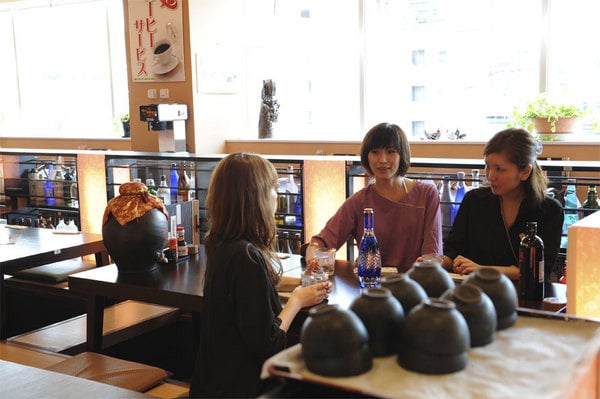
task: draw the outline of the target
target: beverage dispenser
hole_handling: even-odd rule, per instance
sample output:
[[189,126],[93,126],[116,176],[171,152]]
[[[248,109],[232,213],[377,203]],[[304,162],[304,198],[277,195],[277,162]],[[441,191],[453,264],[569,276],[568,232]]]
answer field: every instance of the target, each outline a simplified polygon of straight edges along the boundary
[[158,143],[160,152],[178,152],[187,151],[185,126],[185,122],[188,118],[188,110],[186,104],[151,104],[140,106],[140,120],[148,123],[148,131],[158,132]]

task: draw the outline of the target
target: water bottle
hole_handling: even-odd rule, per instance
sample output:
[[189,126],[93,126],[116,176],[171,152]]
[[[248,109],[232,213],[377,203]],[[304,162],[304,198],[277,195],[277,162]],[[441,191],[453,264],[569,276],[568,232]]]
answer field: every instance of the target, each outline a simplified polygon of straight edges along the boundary
[[381,256],[378,243],[374,231],[374,212],[372,208],[364,208],[364,232],[359,247],[359,253],[357,262],[358,268],[358,274],[359,284],[361,288],[370,287],[379,287],[381,275]]
[[568,227],[575,223],[579,220],[579,215],[577,209],[581,207],[581,203],[580,203],[576,193],[575,179],[568,179],[568,183],[565,192],[564,219],[562,231],[561,243],[560,248],[567,248],[568,242]]

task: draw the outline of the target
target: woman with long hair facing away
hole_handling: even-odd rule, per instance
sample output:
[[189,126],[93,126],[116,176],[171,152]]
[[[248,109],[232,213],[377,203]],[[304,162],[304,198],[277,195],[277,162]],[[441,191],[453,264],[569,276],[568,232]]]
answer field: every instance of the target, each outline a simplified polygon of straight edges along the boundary
[[544,251],[545,279],[549,281],[553,266],[558,255],[564,215],[562,205],[557,200],[546,195],[547,179],[536,160],[543,147],[525,129],[511,128],[496,133],[484,147],[485,173],[488,183],[480,188],[467,192],[461,204],[450,233],[444,243],[444,267],[456,273],[467,274],[481,267],[495,267],[513,280],[519,280],[519,243],[526,231],[526,222],[537,222],[537,234],[544,242]]
[[196,364],[190,387],[190,397],[257,397],[263,389],[260,372],[265,360],[286,347],[286,333],[296,315],[301,308],[318,304],[326,298],[331,288],[331,282],[323,282],[305,287],[296,287],[283,309],[276,290],[282,270],[280,261],[276,253],[276,226],[274,218],[277,195],[276,191],[278,175],[273,165],[259,155],[244,153],[235,153],[227,156],[221,160],[213,171],[206,198],[209,226],[205,239],[207,262],[203,294],[204,306],[200,331],[200,341]]

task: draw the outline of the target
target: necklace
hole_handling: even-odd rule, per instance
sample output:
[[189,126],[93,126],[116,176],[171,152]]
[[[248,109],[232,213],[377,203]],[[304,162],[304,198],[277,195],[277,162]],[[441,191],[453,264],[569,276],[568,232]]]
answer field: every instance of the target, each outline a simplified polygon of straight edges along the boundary
[[508,242],[512,253],[517,265],[518,265],[518,258],[515,251],[512,243],[507,225],[504,214],[503,207],[502,197],[500,197],[500,210],[502,221],[506,236]]

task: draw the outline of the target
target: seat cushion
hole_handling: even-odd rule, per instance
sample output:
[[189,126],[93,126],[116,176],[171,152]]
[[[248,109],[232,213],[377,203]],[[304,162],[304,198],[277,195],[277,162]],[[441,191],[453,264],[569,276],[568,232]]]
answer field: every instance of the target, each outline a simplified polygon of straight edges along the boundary
[[153,387],[170,376],[170,373],[160,368],[91,352],[85,352],[46,368],[48,370],[79,377],[140,392],[144,392]]
[[69,275],[93,268],[96,266],[94,264],[83,262],[77,259],[70,259],[45,265],[15,272],[11,275],[18,278],[31,280],[55,284],[66,281]]

